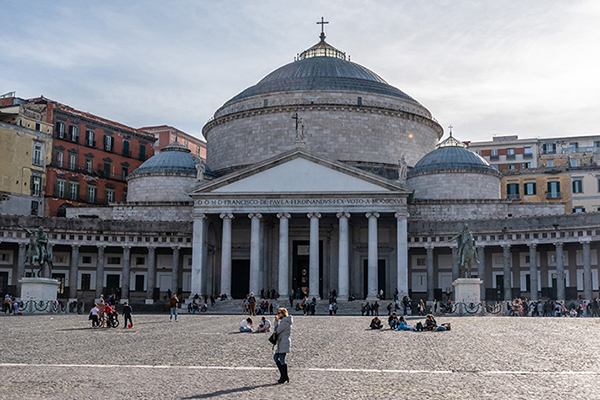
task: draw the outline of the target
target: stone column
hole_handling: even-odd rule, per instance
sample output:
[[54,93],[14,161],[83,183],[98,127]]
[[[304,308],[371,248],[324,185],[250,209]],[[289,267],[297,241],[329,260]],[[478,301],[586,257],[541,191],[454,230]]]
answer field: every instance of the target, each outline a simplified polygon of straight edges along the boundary
[[174,294],[178,293],[179,286],[180,256],[180,246],[176,246],[171,250],[173,251],[172,262],[172,280],[171,289]]
[[320,301],[319,284],[319,220],[322,214],[315,212],[312,213],[308,213],[307,215],[310,220],[310,240],[309,253],[310,251],[309,260],[309,292],[310,298],[315,297]]
[[251,220],[251,235],[250,258],[250,271],[249,286],[250,292],[254,292],[256,294],[260,292],[259,276],[260,268],[260,219],[262,218],[262,214],[258,213],[251,213],[247,215]]
[[69,276],[69,302],[77,301],[77,293],[78,271],[79,253],[80,245],[72,245],[71,260]]
[[478,265],[478,278],[483,281],[480,287],[480,299],[485,302],[485,290],[486,286],[485,271],[486,266],[485,265],[485,246],[478,246],[477,248],[479,264]]
[[452,255],[452,281],[454,281],[459,278],[460,278],[460,272],[458,256],[458,249],[457,244],[453,244],[451,247]]
[[537,262],[537,243],[529,243],[529,250],[530,262],[529,266],[530,272],[530,299],[534,301],[538,300],[538,285]]
[[20,298],[21,296],[21,283],[18,281],[22,280],[25,275],[26,252],[27,243],[19,243],[18,257],[17,262],[17,292]]
[[367,300],[376,300],[378,292],[378,234],[377,219],[379,218],[380,214],[376,212],[370,212],[365,214],[368,219],[368,287]]
[[131,275],[130,277],[131,259],[131,246],[126,244],[123,248],[123,258],[122,277],[121,294],[121,298],[120,302],[123,303],[126,301],[129,302]]
[[234,215],[230,213],[219,214],[223,221],[222,238],[221,261],[221,294],[225,294],[231,299],[231,283],[232,275],[231,256],[232,238],[231,240],[232,232],[232,220],[234,219]]
[[434,299],[434,250],[433,246],[429,243],[426,247],[426,257],[427,279],[427,299],[428,305],[432,303]]
[[556,258],[557,280],[557,300],[561,301],[565,301],[565,276],[563,256],[563,242],[555,242],[556,250]]
[[101,294],[103,294],[104,274],[105,252],[106,246],[98,246],[97,258],[96,275],[96,291],[95,295],[96,299],[99,299]]
[[396,212],[395,216],[397,220],[397,288],[399,292],[399,299],[401,299],[405,296],[408,296],[408,257],[407,224],[408,212]]
[[156,271],[156,257],[155,255],[156,247],[148,247],[148,258],[147,279],[147,283],[146,304],[153,304],[154,300],[154,291],[156,284],[155,285]]
[[349,295],[350,280],[349,261],[349,229],[348,224],[350,216],[349,212],[341,212],[336,214],[339,220],[339,233],[338,256],[338,298],[341,300],[347,300]]
[[206,215],[202,213],[194,213],[193,231],[192,254],[191,288],[190,298],[193,298],[197,294],[201,296],[204,294],[204,278],[207,272],[207,247],[206,243],[207,235],[207,230]]
[[512,299],[511,267],[512,262],[511,255],[510,246],[511,245],[507,244],[502,245],[503,251],[503,269],[504,291],[504,301],[511,301]]
[[280,222],[279,231],[279,253],[278,286],[278,292],[281,299],[286,300],[289,295],[288,291],[289,289],[289,220],[291,217],[291,213],[278,213],[277,216]]
[[585,300],[590,301],[592,300],[592,272],[591,268],[590,245],[590,240],[582,241],[583,253],[583,266],[584,272],[583,276],[584,290],[584,296]]

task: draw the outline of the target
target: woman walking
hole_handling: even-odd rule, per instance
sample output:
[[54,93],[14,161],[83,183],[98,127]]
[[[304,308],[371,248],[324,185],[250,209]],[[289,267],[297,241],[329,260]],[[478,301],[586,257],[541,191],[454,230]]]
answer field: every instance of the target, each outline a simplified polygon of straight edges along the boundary
[[292,316],[288,314],[287,308],[278,308],[276,317],[275,318],[275,331],[277,335],[276,351],[275,349],[274,359],[280,372],[280,378],[277,383],[289,382],[287,366],[285,361],[286,355],[290,352],[291,344],[290,336],[292,325]]

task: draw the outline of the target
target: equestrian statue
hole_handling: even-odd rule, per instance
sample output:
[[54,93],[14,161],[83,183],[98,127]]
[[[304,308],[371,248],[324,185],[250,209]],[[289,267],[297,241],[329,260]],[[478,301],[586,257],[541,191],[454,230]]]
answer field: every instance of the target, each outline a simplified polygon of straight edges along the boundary
[[460,273],[459,277],[470,278],[471,276],[471,272],[472,266],[478,264],[479,262],[472,232],[469,228],[467,224],[465,224],[461,231],[451,239],[451,241],[456,240],[458,245],[458,264]]
[[27,254],[27,260],[29,261],[32,268],[32,274],[34,273],[33,269],[36,265],[40,267],[37,273],[37,277],[41,277],[43,275],[44,265],[47,264],[49,268],[49,277],[51,277],[53,268],[52,259],[52,252],[51,248],[48,244],[48,235],[43,230],[41,225],[36,233],[21,225],[19,226],[26,231],[30,235],[30,239]]

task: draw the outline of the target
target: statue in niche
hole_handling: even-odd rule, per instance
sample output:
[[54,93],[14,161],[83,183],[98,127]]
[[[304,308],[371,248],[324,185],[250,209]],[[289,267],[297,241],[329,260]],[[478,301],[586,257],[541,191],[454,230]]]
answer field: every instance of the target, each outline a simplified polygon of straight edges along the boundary
[[203,162],[201,160],[199,163],[195,165],[197,171],[197,175],[196,177],[197,181],[204,181],[205,177],[204,178],[206,168]]
[[401,180],[406,180],[407,176],[407,163],[404,155],[402,155],[400,160],[399,161],[398,172],[399,176],[398,179]]

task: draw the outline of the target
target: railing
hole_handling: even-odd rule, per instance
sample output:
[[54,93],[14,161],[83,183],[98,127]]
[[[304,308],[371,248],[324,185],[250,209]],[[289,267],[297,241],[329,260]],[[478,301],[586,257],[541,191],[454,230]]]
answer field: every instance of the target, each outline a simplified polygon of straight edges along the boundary
[[559,191],[558,193],[552,192],[547,192],[546,195],[546,199],[561,199],[562,197],[562,195]]
[[497,155],[491,155],[490,158],[491,161],[497,161],[499,160],[499,156]]
[[68,303],[65,301],[43,301],[29,300],[27,301],[22,301],[18,302],[19,312],[24,313],[48,312],[49,313],[72,313],[83,314],[85,310],[85,306],[84,302],[79,302],[75,301]]
[[516,155],[514,154],[508,154],[507,156],[506,154],[506,159],[509,160],[514,160],[516,159]]
[[507,194],[507,199],[510,200],[520,200],[521,198],[520,194]]
[[531,153],[524,153],[523,156],[524,159],[531,159],[533,158],[533,154]]

